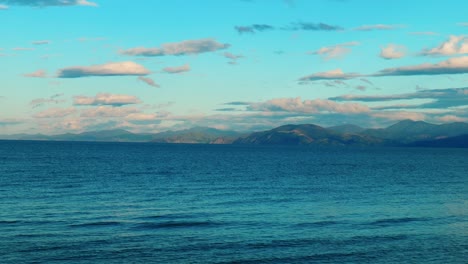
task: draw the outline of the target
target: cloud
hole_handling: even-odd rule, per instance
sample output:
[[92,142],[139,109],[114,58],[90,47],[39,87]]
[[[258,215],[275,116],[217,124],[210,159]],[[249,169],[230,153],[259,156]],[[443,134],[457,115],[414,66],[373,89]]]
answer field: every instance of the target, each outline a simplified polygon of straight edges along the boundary
[[455,55],[468,54],[468,37],[463,35],[459,36],[451,35],[448,40],[439,45],[438,47],[430,49],[427,49],[421,52],[421,55],[426,56],[446,56]]
[[146,75],[151,72],[143,66],[133,62],[128,61],[124,62],[109,63],[100,65],[84,66],[77,66],[60,69],[58,71],[57,77],[62,78],[76,78],[94,76],[111,76],[140,75]]
[[[468,88],[449,88],[445,89],[422,90],[412,93],[408,93],[388,95],[345,95],[329,98],[329,100],[338,101],[370,102],[388,102],[402,100],[418,100],[418,104],[405,104],[389,105],[373,107],[373,109],[383,110],[390,109],[441,109],[439,108],[446,109],[452,107],[468,106]],[[431,100],[429,102],[419,103],[421,99]]]
[[38,98],[31,101],[30,104],[33,109],[44,105],[47,104],[52,103],[56,104],[61,103],[66,101],[64,100],[63,100],[56,99],[64,95],[62,94],[55,94],[48,98]]
[[52,42],[48,40],[40,40],[38,41],[33,41],[32,44],[35,45],[44,45],[49,44]]
[[235,26],[234,28],[239,34],[248,33],[254,33],[259,31],[261,32],[275,29],[273,26],[265,24],[252,24],[254,25],[246,26]]
[[30,73],[29,73],[22,75],[26,77],[39,78],[46,78],[47,76],[47,75],[46,71],[42,70],[37,70],[37,71]]
[[382,76],[400,76],[423,75],[431,75],[454,74],[461,74],[468,73],[468,56],[463,57],[451,58],[450,59],[434,64],[427,63],[414,66],[408,66],[384,69],[373,75],[377,77]]
[[366,83],[370,85],[374,85],[371,81],[365,78],[360,78],[361,81]]
[[135,96],[105,93],[100,93],[93,97],[81,96],[74,96],[73,99],[74,99],[73,104],[79,106],[88,105],[96,106],[100,105],[121,106],[132,104],[137,104],[142,102]]
[[283,29],[297,31],[295,30],[314,31],[339,31],[343,30],[343,28],[339,26],[332,25],[323,23],[319,23],[301,22],[296,22],[298,23],[293,23],[288,27],[287,27]]
[[445,116],[438,117],[437,120],[441,122],[447,123],[458,122],[467,122],[468,120],[468,118],[464,118],[453,115],[443,115]]
[[307,81],[328,80],[345,80],[355,78],[360,76],[360,75],[353,73],[347,73],[349,74],[343,73],[342,69],[337,69],[329,71],[317,73],[302,77],[298,80],[303,81]]
[[188,40],[180,42],[168,43],[162,44],[162,47],[148,48],[142,47],[132,48],[127,50],[121,51],[121,54],[135,56],[145,56],[149,57],[154,56],[161,56],[174,55],[178,56],[185,55],[191,55],[209,52],[213,52],[219,50],[225,49],[230,47],[230,44],[220,43],[213,39],[200,39],[198,40]]
[[0,3],[5,3],[11,5],[28,6],[37,7],[58,6],[97,6],[97,4],[93,2],[85,0],[0,0]]
[[162,121],[157,118],[160,117],[156,114],[138,113],[131,113],[125,117],[125,120],[133,124],[156,124],[161,122]]
[[1,119],[0,117],[0,126],[5,126],[16,125],[23,124],[24,122],[24,121],[16,119]]
[[353,30],[358,31],[366,31],[383,30],[392,30],[397,29],[403,27],[400,25],[396,25],[378,24],[374,24],[372,25],[363,25],[353,29]]
[[468,27],[468,22],[460,22],[462,23],[457,23],[457,25],[464,27]]
[[311,52],[307,54],[319,55],[324,59],[326,60],[342,58],[346,55],[351,52],[351,49],[347,48],[348,47],[355,46],[359,45],[359,42],[345,42],[347,43],[343,43],[331,46],[323,47],[318,50]]
[[103,106],[99,106],[99,107],[88,109],[82,112],[80,116],[82,117],[91,118],[96,118],[103,117],[101,118],[118,117],[124,117],[130,115],[128,114],[137,113],[141,112],[139,110],[135,108],[119,107]]
[[294,98],[280,98],[269,100],[265,102],[259,103],[252,103],[247,106],[247,110],[252,111],[292,112],[295,113],[319,113],[323,112],[344,113],[359,113],[368,112],[371,110],[366,106],[361,104],[353,103],[346,103],[342,104],[329,100],[318,99],[310,100],[303,100],[299,97]]
[[5,10],[9,9],[9,7],[5,5],[0,4],[0,10]]
[[381,48],[380,57],[384,59],[390,60],[391,59],[398,59],[404,57],[406,52],[406,47],[401,45],[389,44],[388,43],[387,47],[383,47]]
[[36,49],[33,48],[19,47],[14,47],[16,48],[12,48],[12,50],[17,51],[31,51]]
[[223,56],[228,59],[229,59],[228,64],[232,64],[233,65],[237,64],[237,60],[241,58],[244,58],[244,56],[239,54],[240,55],[236,55],[228,52],[224,52],[226,53],[223,53]]
[[321,72],[302,77],[298,80],[301,82],[324,80],[345,80],[360,77],[374,77],[397,76],[408,76],[431,75],[456,74],[463,74],[468,73],[468,56],[463,57],[456,57],[434,64],[427,63],[413,66],[407,66],[383,69],[376,73],[372,74],[345,73],[340,69],[338,69],[326,72]]
[[160,85],[156,83],[153,79],[147,77],[139,76],[138,79],[139,80],[145,83],[150,86],[158,88],[160,87]]
[[76,109],[71,107],[72,108],[52,108],[39,112],[32,116],[35,118],[61,118],[72,114],[76,112]]
[[432,36],[439,35],[438,33],[429,31],[425,31],[427,32],[413,32],[409,33],[410,35],[423,36]]
[[185,64],[185,65],[173,67],[167,67],[163,68],[163,70],[165,73],[176,74],[190,71],[191,69],[189,64]]
[[422,113],[415,112],[397,111],[379,111],[381,112],[376,112],[371,114],[371,116],[379,118],[382,118],[392,120],[405,120],[409,119],[415,121],[425,120],[426,119],[426,115]]

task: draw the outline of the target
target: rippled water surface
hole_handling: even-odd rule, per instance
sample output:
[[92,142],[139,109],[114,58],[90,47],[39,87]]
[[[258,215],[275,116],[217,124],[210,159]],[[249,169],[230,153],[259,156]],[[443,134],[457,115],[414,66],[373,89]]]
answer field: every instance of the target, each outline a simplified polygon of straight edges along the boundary
[[204,145],[165,145],[142,143],[105,143],[0,141],[0,263],[262,263],[467,263],[468,243],[468,150],[461,149],[349,148],[252,147]]

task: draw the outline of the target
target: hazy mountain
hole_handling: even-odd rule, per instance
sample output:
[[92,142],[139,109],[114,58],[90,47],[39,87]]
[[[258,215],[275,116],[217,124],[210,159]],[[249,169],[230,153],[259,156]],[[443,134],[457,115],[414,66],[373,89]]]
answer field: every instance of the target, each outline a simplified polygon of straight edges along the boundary
[[436,147],[457,148],[468,148],[468,134],[463,134],[465,135],[462,135],[451,137],[432,140],[422,141],[418,141],[410,143],[408,146],[427,147]]
[[240,133],[232,131],[228,131],[205,127],[195,127],[190,129],[175,131],[168,131],[154,134],[151,141],[155,142],[166,143],[203,143],[224,144],[228,144],[241,135]]
[[350,124],[346,124],[342,125],[335,126],[329,127],[326,128],[329,130],[330,130],[341,133],[357,134],[365,130],[365,129],[356,125]]
[[390,144],[388,141],[370,136],[364,135],[358,135],[336,132],[316,125],[308,124],[301,125],[286,125],[266,131],[253,133],[248,136],[239,138],[232,143],[237,144],[245,144],[268,145],[328,145],[339,146],[354,145],[359,146],[382,145],[386,145]]
[[368,129],[359,133],[361,134],[386,139],[396,140],[407,143],[415,141],[427,140],[431,140],[439,138],[451,137],[464,134],[468,134],[468,124],[460,122],[447,124],[437,125],[421,121],[404,120],[397,123],[386,128],[380,129]]

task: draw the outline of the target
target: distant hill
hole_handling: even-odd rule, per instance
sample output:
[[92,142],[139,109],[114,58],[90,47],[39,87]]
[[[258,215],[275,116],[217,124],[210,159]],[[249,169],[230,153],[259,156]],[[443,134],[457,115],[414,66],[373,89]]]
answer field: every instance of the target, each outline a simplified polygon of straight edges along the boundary
[[468,134],[463,134],[465,135],[462,135],[451,137],[432,140],[422,141],[418,141],[408,144],[408,146],[419,147],[432,147],[453,148],[468,148]]
[[244,134],[238,132],[221,130],[207,127],[196,127],[189,129],[156,133],[134,133],[120,129],[84,132],[76,134],[69,133],[57,135],[30,134],[0,135],[0,139],[21,140],[44,140],[67,141],[99,141],[122,142],[146,142],[169,143],[216,144],[241,144],[264,145],[312,145],[335,146],[417,146],[440,147],[467,147],[468,129],[468,124],[460,122],[438,125],[420,121],[404,120],[386,128],[374,129],[365,129],[355,125],[349,124],[325,128],[314,124],[285,125],[266,131]]
[[190,129],[175,131],[169,131],[158,133],[153,135],[152,142],[169,143],[200,143],[225,144],[229,144],[242,134],[232,131],[228,131],[205,127],[195,127]]
[[266,131],[253,133],[248,136],[239,138],[232,143],[237,144],[273,145],[319,145],[342,146],[346,146],[350,145],[357,146],[388,145],[389,141],[365,135],[356,135],[336,132],[316,125],[308,124],[303,124],[301,125],[287,125]]
[[171,143],[198,143],[229,144],[241,134],[237,132],[220,130],[212,128],[196,127],[191,129],[176,131],[170,131],[152,134],[146,133],[142,134],[134,133],[121,129],[94,131],[85,132],[76,134],[69,133],[56,135],[52,135],[34,134],[35,135],[22,134],[2,136],[0,138],[6,139],[27,140],[40,140],[63,141],[97,141],[120,142],[148,142]]
[[360,133],[366,129],[356,125],[350,124],[343,124],[345,125],[333,126],[331,127],[327,127],[328,130],[330,130],[341,133],[357,134]]
[[367,135],[380,138],[394,140],[406,143],[415,141],[430,140],[441,138],[457,136],[464,134],[468,134],[468,124],[460,122],[447,124],[437,125],[421,121],[404,120],[397,123],[386,128],[378,129],[368,129],[359,133],[362,135]]

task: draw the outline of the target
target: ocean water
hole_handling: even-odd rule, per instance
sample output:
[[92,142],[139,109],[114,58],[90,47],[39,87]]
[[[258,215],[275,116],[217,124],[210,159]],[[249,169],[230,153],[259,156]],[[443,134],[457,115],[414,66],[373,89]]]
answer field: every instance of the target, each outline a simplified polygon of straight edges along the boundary
[[468,149],[263,147],[208,145],[168,145],[143,143],[30,142],[26,141],[0,141],[0,263],[303,263],[468,263]]

